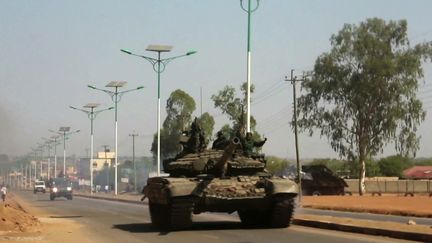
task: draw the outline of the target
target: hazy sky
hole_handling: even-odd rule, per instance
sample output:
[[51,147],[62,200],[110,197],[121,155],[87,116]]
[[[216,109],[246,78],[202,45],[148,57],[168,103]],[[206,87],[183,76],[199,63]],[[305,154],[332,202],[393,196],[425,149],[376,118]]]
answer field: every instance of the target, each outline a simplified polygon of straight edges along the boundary
[[[134,129],[141,136],[136,139],[136,151],[138,155],[150,155],[151,136],[156,130],[157,90],[156,74],[149,63],[144,60],[121,53],[118,49],[125,48],[143,54],[153,56],[144,49],[150,44],[174,45],[173,52],[163,56],[179,55],[191,50],[198,50],[197,54],[170,62],[162,76],[161,87],[162,109],[171,91],[181,89],[193,96],[197,104],[196,116],[200,114],[200,87],[203,92],[202,109],[216,117],[215,131],[226,122],[226,117],[214,108],[210,97],[227,84],[238,88],[246,78],[246,51],[247,15],[240,7],[240,0],[201,1],[197,0],[95,1],[12,1],[0,0],[0,153],[15,155],[27,153],[39,143],[43,143],[42,137],[50,137],[49,129],[57,130],[61,126],[70,126],[73,130],[80,129],[80,133],[73,135],[67,143],[67,153],[82,156],[90,146],[90,122],[84,113],[68,109],[69,105],[80,107],[91,102],[100,103],[102,109],[112,105],[109,95],[87,88],[87,83],[103,88],[109,81],[122,80],[129,82],[126,89],[144,85],[145,89],[125,95],[119,105],[119,155],[132,155],[132,139],[129,135]],[[432,39],[432,1],[426,0],[407,1],[403,0],[323,1],[301,0],[262,0],[259,9],[252,15],[252,83],[257,87],[253,97],[252,113],[257,119],[259,131],[269,139],[264,148],[265,153],[291,158],[295,157],[294,137],[288,124],[292,114],[292,86],[282,80],[294,68],[299,72],[312,69],[316,57],[330,48],[329,39],[331,35],[338,32],[345,23],[357,24],[367,18],[377,17],[389,20],[407,19],[411,44]],[[104,112],[95,119],[95,149],[100,151],[105,143],[114,149],[114,112]],[[300,149],[303,158],[322,157],[337,157],[324,137],[300,135]],[[426,63],[424,67],[426,72],[419,94],[429,112],[432,110],[432,64]],[[431,117],[429,113],[419,132],[422,136],[419,156],[431,156],[432,130]],[[391,147],[385,150],[385,155],[395,153]]]

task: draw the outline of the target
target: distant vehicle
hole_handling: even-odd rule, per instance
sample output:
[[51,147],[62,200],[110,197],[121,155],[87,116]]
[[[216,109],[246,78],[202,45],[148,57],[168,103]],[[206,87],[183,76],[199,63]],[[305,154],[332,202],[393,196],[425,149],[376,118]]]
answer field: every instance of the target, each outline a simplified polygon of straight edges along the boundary
[[316,196],[323,195],[339,195],[352,194],[347,189],[348,185],[342,178],[335,174],[329,169],[323,165],[303,165],[302,168],[303,175],[302,176],[301,186],[303,195],[312,195]]
[[35,181],[34,188],[34,194],[38,193],[36,192],[41,192],[46,193],[46,186],[44,181]]
[[57,197],[64,197],[68,199],[68,200],[72,200],[73,198],[73,196],[72,191],[73,193],[72,186],[72,182],[65,178],[54,178],[51,183],[50,196],[50,200],[54,200]]

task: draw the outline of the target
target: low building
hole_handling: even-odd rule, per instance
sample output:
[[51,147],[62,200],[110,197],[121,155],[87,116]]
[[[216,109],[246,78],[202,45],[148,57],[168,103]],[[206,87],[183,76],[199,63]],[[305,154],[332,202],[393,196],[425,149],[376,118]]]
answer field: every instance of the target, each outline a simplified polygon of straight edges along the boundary
[[414,166],[412,167],[407,169],[403,171],[404,178],[415,179],[432,179],[432,166]]

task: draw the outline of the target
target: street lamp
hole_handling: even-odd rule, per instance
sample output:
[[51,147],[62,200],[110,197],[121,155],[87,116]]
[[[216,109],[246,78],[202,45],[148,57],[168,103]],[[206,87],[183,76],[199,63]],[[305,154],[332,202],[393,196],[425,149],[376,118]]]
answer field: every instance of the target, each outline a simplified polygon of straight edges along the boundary
[[[41,148],[39,147],[35,148],[32,148],[32,152],[34,153],[34,160],[35,164],[34,171],[35,172],[34,177],[35,182],[37,179],[37,166],[38,156],[38,152],[42,151],[41,150]],[[41,170],[40,175],[42,172]]]
[[39,177],[42,178],[43,178],[42,175],[43,171],[43,167],[44,153],[44,149],[46,145],[44,144],[38,143],[38,148],[40,152],[40,170]]
[[153,70],[157,73],[158,81],[158,89],[157,98],[158,96],[157,115],[157,175],[160,176],[160,75],[165,69],[167,64],[173,60],[182,57],[191,55],[196,53],[196,51],[190,51],[185,54],[177,56],[161,59],[161,52],[170,52],[173,46],[161,45],[149,45],[145,51],[151,51],[159,53],[157,59],[154,58],[136,54],[130,51],[125,49],[121,49],[121,51],[127,54],[143,58],[152,64]]
[[91,110],[86,110],[78,108],[72,106],[68,106],[72,109],[80,111],[86,113],[91,122],[91,131],[90,135],[91,139],[91,149],[90,168],[90,191],[92,195],[93,193],[93,153],[94,155],[93,146],[93,122],[97,115],[102,112],[107,110],[111,110],[115,108],[114,107],[110,107],[105,109],[95,111],[94,109],[99,106],[99,104],[93,103],[89,103],[82,107]]
[[260,1],[261,0],[256,0],[256,4],[255,8],[251,9],[251,0],[248,0],[248,4],[247,8],[243,5],[243,0],[240,0],[240,4],[242,9],[248,14],[248,27],[247,48],[247,132],[250,132],[250,91],[251,83],[250,78],[251,74],[251,55],[250,40],[251,20],[251,14],[258,9]]
[[50,162],[51,162],[50,157],[51,148],[51,144],[53,141],[53,140],[42,137],[44,138],[41,139],[45,140],[45,143],[47,147],[48,151],[48,162],[47,177],[48,181],[50,178],[51,165]]
[[117,176],[118,172],[117,168],[118,164],[118,131],[117,112],[117,108],[122,96],[126,93],[144,88],[144,86],[140,86],[134,89],[127,90],[119,92],[119,88],[125,86],[127,82],[123,81],[113,81],[108,83],[105,87],[113,88],[116,90],[114,91],[103,89],[101,89],[91,85],[88,85],[89,88],[105,92],[106,93],[110,96],[112,100],[115,104],[115,194],[116,196],[118,191],[117,188]]
[[[72,135],[72,134],[80,132],[80,130],[78,130],[70,132],[70,127],[60,127],[58,132],[55,132],[63,137],[63,149],[64,147],[63,156],[63,175],[65,178],[66,174],[66,140],[68,135]],[[50,131],[54,132],[55,131],[49,130]],[[55,166],[56,168],[56,165]]]
[[[54,178],[57,178],[57,148],[56,150],[57,146],[57,145],[61,144],[57,142],[57,140],[59,137],[58,135],[55,135],[51,136],[51,138],[54,142]],[[57,132],[50,129],[47,131],[51,131],[50,132],[58,134]]]

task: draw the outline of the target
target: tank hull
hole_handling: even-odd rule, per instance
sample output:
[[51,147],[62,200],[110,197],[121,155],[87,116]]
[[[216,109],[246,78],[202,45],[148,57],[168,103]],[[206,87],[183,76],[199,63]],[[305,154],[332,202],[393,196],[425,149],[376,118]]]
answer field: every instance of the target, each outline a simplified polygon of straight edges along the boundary
[[[143,191],[149,202],[152,222],[158,226],[167,227],[176,229],[189,227],[192,223],[191,216],[192,213],[197,214],[204,212],[221,212],[232,213],[237,211],[243,223],[250,225],[259,225],[273,227],[285,227],[289,226],[294,209],[294,198],[297,196],[298,190],[297,184],[288,179],[268,176],[236,176],[224,178],[212,178],[204,176],[192,178],[155,177],[149,179]],[[285,217],[287,218],[281,219],[277,217]],[[255,222],[257,218],[261,219],[257,222]]]

